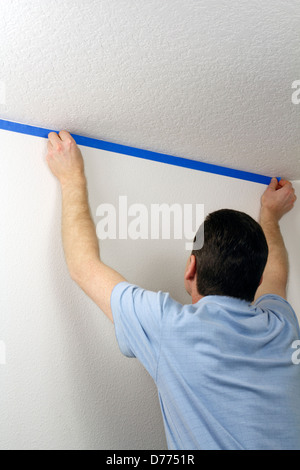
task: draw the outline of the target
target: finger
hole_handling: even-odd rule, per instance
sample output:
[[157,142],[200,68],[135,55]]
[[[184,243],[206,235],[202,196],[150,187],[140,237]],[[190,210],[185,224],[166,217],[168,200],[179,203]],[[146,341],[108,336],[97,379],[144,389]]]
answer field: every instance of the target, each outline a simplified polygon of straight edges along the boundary
[[276,190],[278,185],[278,182],[276,178],[274,176],[271,180],[271,181],[268,187],[269,189]]
[[48,138],[50,141],[52,145],[54,145],[61,142],[61,140],[59,136],[54,132],[50,132],[48,136]]
[[281,179],[279,182],[279,184],[281,187],[288,186],[292,186],[291,182],[287,180]]
[[70,133],[64,130],[62,130],[61,132],[60,130],[59,137],[60,137],[62,141],[67,141],[67,140],[71,141],[70,140],[75,142],[73,138]]

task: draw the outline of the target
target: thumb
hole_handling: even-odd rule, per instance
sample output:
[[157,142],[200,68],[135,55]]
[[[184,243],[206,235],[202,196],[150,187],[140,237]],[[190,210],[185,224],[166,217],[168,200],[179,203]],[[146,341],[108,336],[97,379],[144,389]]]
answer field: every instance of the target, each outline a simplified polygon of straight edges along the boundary
[[278,186],[278,182],[277,178],[273,177],[271,180],[271,181],[269,185],[269,189],[276,190]]

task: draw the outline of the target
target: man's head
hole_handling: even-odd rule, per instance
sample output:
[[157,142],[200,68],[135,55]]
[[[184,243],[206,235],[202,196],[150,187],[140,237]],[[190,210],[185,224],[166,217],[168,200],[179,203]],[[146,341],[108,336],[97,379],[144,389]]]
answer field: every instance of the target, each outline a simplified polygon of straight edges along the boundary
[[[185,276],[185,286],[188,292],[193,296],[197,293],[199,297],[210,295],[218,295],[234,297],[252,302],[256,291],[261,281],[268,255],[268,248],[265,236],[261,227],[255,220],[245,213],[233,210],[224,209],[209,214],[204,222],[204,243],[202,248],[193,250],[186,267]],[[197,247],[197,234],[194,242]]]

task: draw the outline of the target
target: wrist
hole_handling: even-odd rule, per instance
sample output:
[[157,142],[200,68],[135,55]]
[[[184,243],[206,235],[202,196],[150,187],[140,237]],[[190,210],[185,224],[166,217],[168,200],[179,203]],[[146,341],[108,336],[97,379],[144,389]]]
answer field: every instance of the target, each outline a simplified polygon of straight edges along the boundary
[[263,223],[270,223],[274,225],[279,225],[279,221],[280,217],[274,211],[269,209],[269,208],[263,206],[261,207],[260,216],[260,222]]
[[63,190],[67,188],[76,187],[86,187],[87,183],[85,175],[83,172],[79,172],[81,173],[72,174],[72,176],[64,177],[60,179],[60,183]]

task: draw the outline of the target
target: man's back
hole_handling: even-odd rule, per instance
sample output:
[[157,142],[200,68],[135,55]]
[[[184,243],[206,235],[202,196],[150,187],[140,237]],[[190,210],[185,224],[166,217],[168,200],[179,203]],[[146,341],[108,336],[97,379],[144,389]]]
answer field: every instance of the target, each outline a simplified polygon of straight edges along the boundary
[[112,296],[112,307],[117,336],[121,350],[125,355],[139,358],[157,384],[169,449],[300,449],[300,368],[292,362],[292,343],[300,337],[298,321],[290,305],[278,295],[264,295],[252,307],[248,302],[233,298],[220,296],[206,296],[195,304],[182,306],[167,294],[150,292],[124,282],[115,287]]

